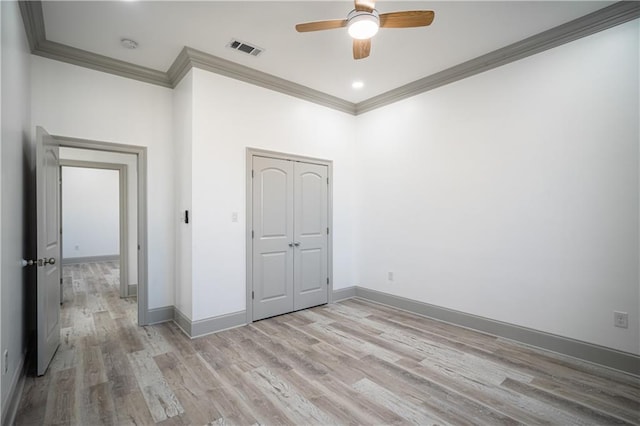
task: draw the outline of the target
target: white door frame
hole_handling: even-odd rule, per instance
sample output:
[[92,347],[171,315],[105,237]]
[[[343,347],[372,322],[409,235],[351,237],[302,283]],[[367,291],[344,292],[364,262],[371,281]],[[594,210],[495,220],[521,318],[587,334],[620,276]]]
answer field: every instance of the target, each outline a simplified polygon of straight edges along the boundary
[[[128,257],[129,247],[129,231],[128,216],[129,210],[127,200],[128,200],[127,187],[127,165],[120,163],[111,163],[77,160],[60,159],[60,167],[68,167],[105,170],[113,170],[118,172],[119,178],[119,253],[120,297],[124,298],[129,296],[129,277],[128,273],[129,267]],[[61,251],[61,261],[64,263],[65,256],[63,248]],[[61,232],[64,242],[64,228],[61,226]],[[61,211],[61,220],[64,210],[64,205]]]
[[253,228],[252,165],[254,156],[268,157],[270,158],[318,164],[327,166],[329,182],[327,196],[327,222],[329,229],[327,249],[327,261],[329,284],[327,287],[328,295],[328,304],[333,303],[333,204],[332,199],[333,189],[333,162],[329,160],[253,148],[248,147],[246,151],[246,269],[246,324],[253,323],[253,302],[252,298],[253,284],[253,241],[252,234]]
[[137,165],[137,183],[138,195],[137,199],[138,215],[138,288],[137,294],[138,312],[138,326],[148,325],[149,312],[148,305],[148,253],[147,214],[147,148],[140,146],[120,144],[61,136],[57,135],[51,135],[58,142],[60,147],[75,148],[117,153],[130,154],[136,155]]

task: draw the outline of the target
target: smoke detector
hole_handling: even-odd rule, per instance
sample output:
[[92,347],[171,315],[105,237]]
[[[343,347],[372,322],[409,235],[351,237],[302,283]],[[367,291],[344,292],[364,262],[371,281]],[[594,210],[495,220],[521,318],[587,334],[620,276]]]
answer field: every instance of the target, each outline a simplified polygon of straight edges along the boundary
[[132,50],[137,48],[138,47],[138,43],[135,41],[130,39],[124,38],[122,39],[121,40],[121,44],[124,48]]

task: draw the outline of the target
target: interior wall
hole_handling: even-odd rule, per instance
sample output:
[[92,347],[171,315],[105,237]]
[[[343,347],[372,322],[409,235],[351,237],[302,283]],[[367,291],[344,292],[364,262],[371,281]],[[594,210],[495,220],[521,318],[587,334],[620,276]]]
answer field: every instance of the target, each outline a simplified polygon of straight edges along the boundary
[[106,256],[118,256],[120,251],[120,217],[119,170],[111,170],[71,167],[62,167],[62,227],[63,231],[62,258],[67,259]]
[[[334,164],[333,199],[333,289],[351,286],[357,283],[353,255],[354,251],[353,230],[355,218],[354,200],[355,136],[355,117],[259,87],[197,69],[193,69],[192,215],[193,261],[193,321],[244,310],[246,306],[245,207],[246,179],[246,148],[250,147],[332,160]],[[237,213],[238,221],[232,222],[233,213]]]
[[128,234],[128,285],[137,285],[138,281],[138,260],[137,255],[138,233],[138,216],[137,211],[138,193],[137,160],[136,155],[75,148],[61,147],[59,155],[61,159],[124,165],[126,168],[127,206]]
[[50,134],[71,137],[147,147],[148,161],[147,179],[148,229],[148,292],[150,309],[174,305],[175,249],[175,227],[172,212],[174,208],[174,166],[172,136],[172,90],[32,55],[31,61],[32,79],[32,128],[39,125],[45,128]]
[[176,238],[176,283],[175,306],[185,316],[192,318],[193,295],[192,290],[192,225],[185,221],[185,213],[187,209],[192,216],[192,152],[193,114],[192,110],[193,100],[193,73],[189,71],[174,90],[173,101],[174,157],[176,161],[176,204],[175,208]]
[[[639,241],[639,29],[637,20],[368,113],[358,117],[358,249],[361,286],[408,298],[633,353],[640,354],[638,249]],[[613,327],[613,311],[629,313],[629,329]]]
[[0,357],[6,349],[9,355],[7,370],[1,377],[1,395],[2,419],[4,423],[9,398],[14,391],[23,365],[27,343],[27,329],[25,308],[27,295],[25,291],[32,283],[29,279],[29,271],[21,266],[21,260],[25,257],[36,253],[31,253],[26,230],[31,223],[28,219],[31,202],[27,195],[33,193],[30,183],[32,174],[33,146],[30,141],[29,125],[30,121],[29,50],[17,2],[2,1],[0,5],[1,59],[1,150],[1,211],[0,215],[1,243],[1,310],[1,348]]

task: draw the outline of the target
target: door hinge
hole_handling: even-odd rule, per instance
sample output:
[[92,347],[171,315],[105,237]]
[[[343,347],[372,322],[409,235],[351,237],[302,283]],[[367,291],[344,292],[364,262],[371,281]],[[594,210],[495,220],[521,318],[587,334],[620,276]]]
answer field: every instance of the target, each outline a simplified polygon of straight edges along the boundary
[[138,247],[138,251],[139,249],[140,251],[141,247],[140,245],[136,246]]
[[251,233],[251,237],[253,240],[254,236],[254,230],[252,230]]
[[329,231],[329,227],[327,227],[327,235],[329,235],[330,229]]
[[329,179],[327,176],[327,185],[329,185]]
[[251,177],[254,178],[254,170],[251,170]]
[[328,276],[326,280],[327,284],[328,286],[329,284],[329,278]]
[[254,298],[254,291],[252,291],[252,301]]

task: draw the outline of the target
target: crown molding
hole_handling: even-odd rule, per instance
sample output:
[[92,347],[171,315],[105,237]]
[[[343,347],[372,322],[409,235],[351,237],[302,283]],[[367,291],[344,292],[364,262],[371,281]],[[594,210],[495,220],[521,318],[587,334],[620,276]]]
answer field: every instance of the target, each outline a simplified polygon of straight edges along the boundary
[[587,15],[507,46],[360,102],[353,103],[316,90],[186,46],[180,52],[167,72],[144,67],[47,40],[41,1],[20,1],[19,4],[25,29],[32,54],[173,89],[189,70],[195,67],[295,97],[346,113],[358,115],[518,60],[638,18],[640,14],[640,1],[621,1]]
[[463,79],[521,59],[618,25],[640,17],[640,2],[634,1],[621,1],[592,13],[489,53],[389,91],[356,104],[356,115],[364,113],[381,107]]
[[355,115],[355,104],[342,99],[278,77],[209,54],[204,52],[187,47],[186,46],[176,60],[180,60],[183,53],[189,58],[191,66],[224,76],[232,78],[292,96],[340,111]]
[[45,39],[38,43],[38,47],[32,54],[108,73],[169,88],[174,88],[166,73],[160,71],[104,56],[59,43],[50,41]]

